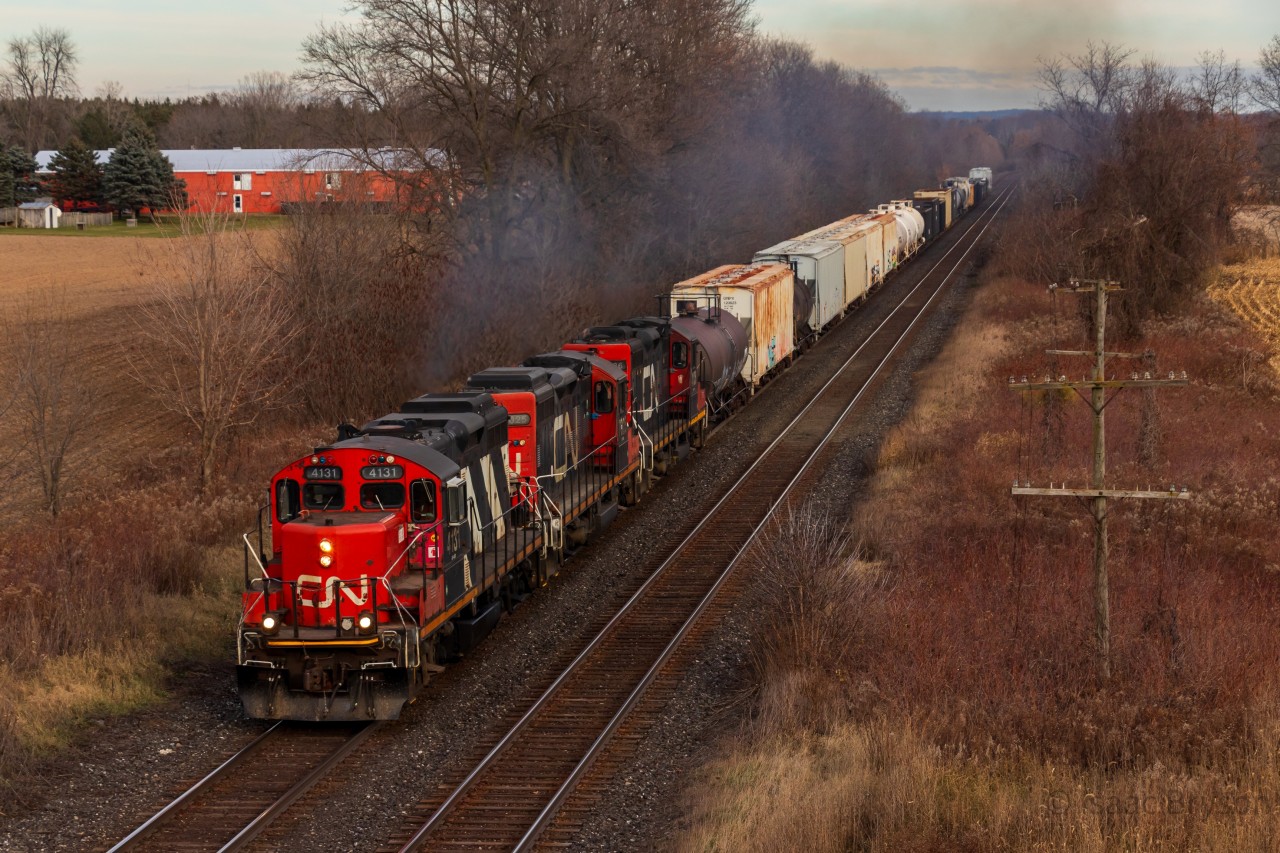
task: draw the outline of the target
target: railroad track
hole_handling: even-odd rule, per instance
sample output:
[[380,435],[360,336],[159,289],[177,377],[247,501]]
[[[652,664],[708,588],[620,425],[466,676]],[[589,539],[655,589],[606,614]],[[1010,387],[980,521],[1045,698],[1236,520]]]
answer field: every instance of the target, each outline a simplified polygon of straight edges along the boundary
[[293,804],[375,732],[383,724],[293,724],[278,722],[182,794],[110,849],[110,853],[129,851],[231,851],[243,849]]
[[[662,674],[707,613],[716,609],[717,593],[735,578],[734,570],[771,517],[812,469],[853,408],[857,405],[1007,201],[1008,191],[993,198],[968,224],[968,232],[920,280],[622,608],[466,776],[425,801],[418,813],[428,818],[393,841],[399,851],[527,850],[537,842],[625,723],[636,730],[649,721],[628,718],[642,705],[656,711],[677,679]],[[549,843],[566,844],[575,827],[570,814]],[[639,736],[631,735],[625,742],[633,747]]]

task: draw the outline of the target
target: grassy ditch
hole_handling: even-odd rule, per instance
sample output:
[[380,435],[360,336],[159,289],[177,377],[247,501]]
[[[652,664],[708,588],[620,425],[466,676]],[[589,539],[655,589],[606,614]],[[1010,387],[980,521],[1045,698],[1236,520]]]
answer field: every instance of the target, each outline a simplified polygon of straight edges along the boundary
[[226,482],[202,498],[183,474],[184,459],[163,455],[79,484],[78,500],[56,518],[29,514],[0,533],[0,601],[5,617],[0,634],[0,788],[14,805],[23,805],[32,770],[38,772],[40,760],[77,741],[87,720],[128,712],[165,700],[172,675],[187,661],[233,661],[243,567],[240,534],[252,527],[268,470],[290,447],[316,437],[285,427],[258,433],[256,442],[240,448],[225,461]]
[[[1149,322],[1145,339],[1108,347],[1159,353],[1157,363],[1139,369],[1188,371],[1193,385],[1151,398],[1130,390],[1108,408],[1108,474],[1119,488],[1186,484],[1195,494],[1189,504],[1127,501],[1113,510],[1111,544],[1113,677],[1102,683],[1093,662],[1091,594],[1092,524],[1084,507],[1068,500],[1011,498],[1013,479],[1085,485],[1091,428],[1084,403],[1061,395],[1012,393],[1008,376],[1083,375],[1087,366],[1062,359],[1050,366],[1046,348],[1083,349],[1085,334],[1074,304],[1053,305],[1043,288],[1009,278],[986,282],[940,357],[920,375],[914,411],[884,442],[869,494],[852,519],[787,519],[777,529],[775,548],[789,559],[758,562],[761,599],[771,603],[757,641],[755,714],[695,785],[680,850],[738,850],[1247,849],[1267,849],[1280,830],[1279,614],[1280,543],[1280,394],[1265,338],[1208,297],[1180,316]],[[770,587],[797,568],[809,587],[803,608]]]

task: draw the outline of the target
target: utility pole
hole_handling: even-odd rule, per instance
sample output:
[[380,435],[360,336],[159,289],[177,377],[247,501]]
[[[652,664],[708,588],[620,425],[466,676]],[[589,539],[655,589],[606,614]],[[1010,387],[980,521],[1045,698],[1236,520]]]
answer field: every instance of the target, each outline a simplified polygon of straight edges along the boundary
[[[1094,360],[1092,377],[1075,382],[1062,375],[1056,381],[1047,376],[1043,382],[1016,381],[1010,376],[1009,389],[1020,391],[1050,391],[1071,389],[1088,402],[1093,413],[1091,482],[1088,488],[1067,488],[1065,482],[1061,487],[1033,488],[1029,482],[1020,485],[1015,481],[1012,491],[1013,496],[1071,497],[1088,500],[1095,525],[1095,541],[1093,567],[1095,640],[1100,678],[1107,680],[1111,674],[1108,563],[1108,499],[1171,499],[1184,500],[1190,497],[1184,486],[1180,491],[1172,485],[1166,490],[1129,490],[1107,489],[1105,485],[1105,407],[1122,389],[1184,386],[1189,383],[1185,371],[1178,377],[1171,371],[1165,379],[1155,378],[1148,372],[1141,376],[1134,371],[1128,380],[1107,379],[1106,358],[1141,359],[1150,354],[1109,353],[1105,349],[1105,325],[1109,293],[1123,291],[1118,282],[1109,280],[1087,280],[1071,278],[1065,289],[1053,283],[1049,291],[1055,295],[1059,290],[1074,294],[1093,294],[1093,313],[1095,344],[1093,351],[1048,350],[1047,355],[1092,356]],[[1107,397],[1107,389],[1116,389],[1111,398]]]

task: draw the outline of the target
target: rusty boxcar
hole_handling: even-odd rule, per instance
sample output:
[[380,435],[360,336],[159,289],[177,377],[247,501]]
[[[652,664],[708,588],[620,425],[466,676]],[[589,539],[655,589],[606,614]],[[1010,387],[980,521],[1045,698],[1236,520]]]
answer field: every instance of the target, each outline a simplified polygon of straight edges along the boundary
[[746,330],[748,342],[747,357],[742,369],[743,378],[749,388],[755,389],[773,372],[789,362],[794,347],[794,276],[790,267],[782,264],[725,265],[677,284],[671,294],[671,313],[678,313],[681,299],[704,299],[710,295],[716,295],[723,310],[735,316]]

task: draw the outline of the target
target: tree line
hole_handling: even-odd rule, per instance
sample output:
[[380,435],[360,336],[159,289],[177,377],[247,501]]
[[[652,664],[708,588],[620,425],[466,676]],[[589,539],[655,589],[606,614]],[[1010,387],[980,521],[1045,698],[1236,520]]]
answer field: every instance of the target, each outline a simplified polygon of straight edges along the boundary
[[1205,287],[1230,235],[1231,218],[1242,204],[1280,204],[1280,36],[1275,36],[1260,52],[1258,71],[1251,75],[1220,52],[1205,52],[1190,75],[1151,60],[1135,61],[1133,51],[1112,43],[1088,43],[1083,51],[1042,60],[1039,75],[1045,113],[1032,128],[1022,129],[1010,152],[1022,165],[1024,196],[1022,215],[1010,225],[1006,261],[1032,281],[1063,281],[1068,275],[1119,278],[1131,292],[1114,307],[1120,331],[1133,335],[1148,314],[1177,310],[1185,300]]

